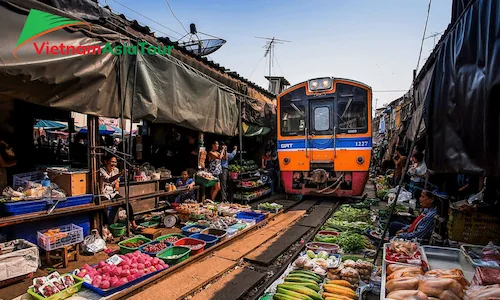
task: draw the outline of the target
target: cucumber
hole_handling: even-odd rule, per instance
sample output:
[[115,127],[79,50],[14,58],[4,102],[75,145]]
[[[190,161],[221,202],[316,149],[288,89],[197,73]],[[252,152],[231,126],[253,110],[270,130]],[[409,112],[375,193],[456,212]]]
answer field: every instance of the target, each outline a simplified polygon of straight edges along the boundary
[[276,287],[280,288],[280,287],[285,289],[300,293],[306,295],[310,297],[314,300],[323,300],[321,296],[315,291],[311,289],[304,286],[288,284],[280,284]]
[[296,298],[280,293],[277,293],[273,295],[273,300],[296,300]]
[[280,286],[277,290],[278,294],[279,293],[293,297],[297,299],[306,300],[313,300],[312,298],[304,294],[297,292],[285,289],[281,287]]
[[285,281],[297,282],[302,283],[310,283],[318,285],[318,283],[314,280],[307,278],[295,276],[287,276],[285,279]]
[[293,270],[295,271],[291,271],[290,274],[302,274],[309,275],[315,277],[319,280],[323,280],[323,277],[311,271],[303,270]]
[[303,286],[307,287],[317,292],[321,291],[320,290],[320,288],[318,284],[316,283],[308,283],[296,282],[292,282],[288,281],[285,279],[284,283],[287,284]]
[[323,281],[323,279],[319,279],[316,277],[311,275],[300,273],[290,273],[287,277],[287,278],[292,277],[298,278],[309,279],[314,281],[318,283],[324,282]]

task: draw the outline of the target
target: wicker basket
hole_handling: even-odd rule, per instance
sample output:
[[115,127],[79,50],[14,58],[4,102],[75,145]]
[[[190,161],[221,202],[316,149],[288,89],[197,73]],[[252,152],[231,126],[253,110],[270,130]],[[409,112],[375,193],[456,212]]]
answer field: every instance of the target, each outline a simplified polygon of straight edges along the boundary
[[491,241],[496,244],[500,243],[500,217],[479,213],[463,213],[454,208],[449,209],[448,234],[450,239],[455,241],[478,245],[485,245]]

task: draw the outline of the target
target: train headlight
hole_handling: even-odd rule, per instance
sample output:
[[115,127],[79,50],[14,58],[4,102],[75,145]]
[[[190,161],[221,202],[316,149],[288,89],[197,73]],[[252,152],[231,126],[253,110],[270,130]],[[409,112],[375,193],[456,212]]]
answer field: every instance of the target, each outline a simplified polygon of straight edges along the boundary
[[290,162],[290,160],[287,156],[286,159],[285,157],[283,161],[285,165],[289,164]]
[[319,79],[314,79],[309,81],[309,90],[311,91],[315,91],[328,90],[332,89],[332,85],[333,83],[331,78],[317,78]]
[[361,165],[362,164],[364,163],[364,158],[360,156],[358,157],[357,158],[357,163]]

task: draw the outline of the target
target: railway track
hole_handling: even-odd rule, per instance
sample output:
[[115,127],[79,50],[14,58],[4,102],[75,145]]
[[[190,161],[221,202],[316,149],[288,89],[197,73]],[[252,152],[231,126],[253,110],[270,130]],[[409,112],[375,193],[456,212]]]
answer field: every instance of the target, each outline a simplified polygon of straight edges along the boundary
[[[152,279],[140,288],[127,290],[111,299],[190,299],[194,300],[209,299],[258,299],[268,286],[285,270],[289,263],[293,261],[305,247],[305,243],[312,239],[326,219],[337,209],[341,202],[321,199],[315,198],[298,201],[293,201],[282,199],[271,200],[284,205],[285,209],[282,213],[267,221],[267,223],[220,247],[216,247],[195,260],[176,269],[162,277]],[[257,206],[259,202],[251,204]]]

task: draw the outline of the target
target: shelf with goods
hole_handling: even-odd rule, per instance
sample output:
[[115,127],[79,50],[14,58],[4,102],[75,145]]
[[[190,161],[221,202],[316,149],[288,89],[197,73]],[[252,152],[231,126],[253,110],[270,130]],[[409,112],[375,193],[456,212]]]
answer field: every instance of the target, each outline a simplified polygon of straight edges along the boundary
[[271,183],[269,182],[262,182],[259,177],[259,180],[255,181],[242,181],[235,187],[239,190],[244,191],[249,191],[266,186],[267,186]]
[[262,189],[252,191],[252,192],[235,193],[233,197],[236,200],[245,201],[249,202],[271,194],[271,188],[260,188]]

